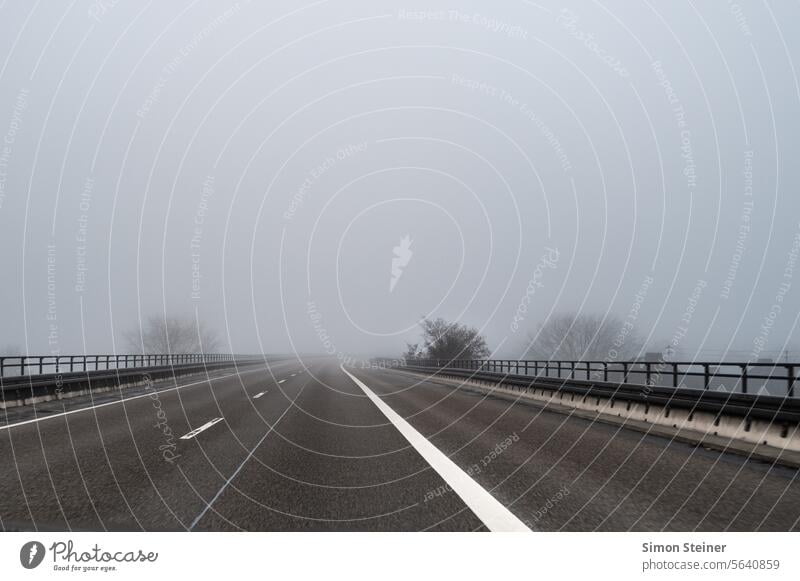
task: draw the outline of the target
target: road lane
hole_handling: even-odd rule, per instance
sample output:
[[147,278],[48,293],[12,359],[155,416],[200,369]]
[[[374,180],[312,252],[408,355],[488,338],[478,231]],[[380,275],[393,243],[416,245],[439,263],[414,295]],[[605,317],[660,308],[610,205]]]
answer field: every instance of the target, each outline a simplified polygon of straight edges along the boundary
[[305,382],[302,392],[286,415],[259,447],[231,484],[214,504],[214,508],[196,525],[199,530],[226,530],[232,522],[247,530],[481,530],[484,526],[456,495],[425,497],[431,492],[444,487],[444,482],[334,362],[289,380],[288,386],[298,381]]
[[[141,397],[60,416],[53,402],[40,406],[54,417],[0,429],[0,460],[5,468],[0,474],[0,525],[8,529],[149,530],[487,530],[482,521],[355,382],[331,359],[312,358],[245,370],[237,376],[212,378],[190,387],[147,392]],[[539,530],[782,530],[797,528],[800,505],[797,471],[776,467],[546,410],[540,405],[487,396],[393,370],[354,369],[347,369],[379,399],[529,527]],[[65,404],[73,408],[91,404],[78,398]],[[179,438],[207,424],[189,440]],[[115,395],[95,400],[107,404]]]
[[425,460],[444,480],[448,490],[456,494],[484,524],[489,531],[496,532],[530,532],[529,528],[471,477],[466,468],[462,469],[437,448],[424,436],[415,430],[405,419],[401,417],[365,384],[341,366],[342,370],[364,391],[370,400]]
[[[103,528],[124,529],[172,530],[184,528],[203,503],[193,488],[214,485],[212,478],[215,473],[224,474],[261,432],[253,427],[267,423],[272,412],[255,410],[245,392],[272,380],[266,371],[214,380],[182,390],[169,390],[153,393],[149,396],[11,428],[0,432],[0,457],[9,468],[0,473],[0,485],[4,491],[0,501],[0,515],[6,527],[33,528],[34,523],[49,528],[63,529],[71,527],[94,530]],[[178,437],[219,414],[221,409],[227,410],[229,421],[223,427],[181,444]],[[272,366],[273,371],[298,366],[281,363]],[[237,429],[242,421],[254,428]]]
[[[800,485],[798,471],[711,451],[614,426],[549,411],[534,403],[487,396],[471,389],[460,389],[394,370],[366,370],[359,373],[382,399],[462,467],[478,465],[477,480],[526,522],[542,530],[786,530],[796,526],[800,512]],[[520,439],[503,448],[502,443],[516,435]]]

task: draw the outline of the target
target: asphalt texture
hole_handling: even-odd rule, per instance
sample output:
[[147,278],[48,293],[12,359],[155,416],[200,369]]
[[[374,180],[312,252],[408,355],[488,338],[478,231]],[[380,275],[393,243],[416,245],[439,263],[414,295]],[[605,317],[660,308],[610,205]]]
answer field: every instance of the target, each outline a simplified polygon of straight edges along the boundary
[[[380,531],[486,531],[486,525],[332,358],[311,358],[255,365],[115,392],[0,411],[0,527],[4,530]],[[800,529],[800,485],[798,471],[558,413],[533,403],[493,397],[396,371],[353,365],[347,369],[531,530],[567,531],[784,531]]]

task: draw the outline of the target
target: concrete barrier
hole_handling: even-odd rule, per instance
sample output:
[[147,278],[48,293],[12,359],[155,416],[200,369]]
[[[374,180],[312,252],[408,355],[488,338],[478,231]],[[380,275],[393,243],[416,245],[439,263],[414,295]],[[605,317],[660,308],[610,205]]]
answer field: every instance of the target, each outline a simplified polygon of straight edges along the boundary
[[506,374],[443,368],[400,367],[404,370],[455,386],[467,386],[483,392],[589,412],[601,419],[614,420],[618,423],[633,422],[673,428],[681,433],[682,437],[701,442],[711,436],[775,449],[776,453],[783,451],[800,452],[800,403],[797,399],[745,394],[729,394],[704,390],[652,388],[622,384],[539,378]]

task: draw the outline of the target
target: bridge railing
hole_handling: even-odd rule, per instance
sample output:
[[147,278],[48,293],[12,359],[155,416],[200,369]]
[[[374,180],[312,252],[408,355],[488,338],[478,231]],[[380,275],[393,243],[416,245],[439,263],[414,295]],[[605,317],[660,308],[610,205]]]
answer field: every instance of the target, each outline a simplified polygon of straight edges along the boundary
[[243,356],[224,353],[208,353],[204,354],[106,354],[72,355],[16,356],[0,356],[0,377],[7,377],[72,372],[81,372],[148,367],[185,365],[231,361],[249,356]]
[[665,387],[707,390],[738,393],[797,397],[796,385],[800,363],[665,361],[629,361],[625,362],[558,360],[510,360],[492,359],[482,360],[462,359],[454,360],[432,359],[405,360],[405,365],[434,368],[458,369],[549,378],[569,379],[655,387]]

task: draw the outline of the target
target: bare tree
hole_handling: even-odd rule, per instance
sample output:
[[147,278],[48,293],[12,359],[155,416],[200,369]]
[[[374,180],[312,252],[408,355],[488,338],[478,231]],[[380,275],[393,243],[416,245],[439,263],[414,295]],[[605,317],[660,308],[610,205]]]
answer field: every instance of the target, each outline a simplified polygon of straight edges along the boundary
[[413,345],[408,345],[407,355],[413,351],[417,357],[426,357],[434,359],[450,360],[459,359],[481,359],[487,357],[490,353],[485,340],[476,328],[457,323],[450,323],[441,318],[435,320],[423,319],[421,323],[423,334],[423,348],[419,349],[419,344]]
[[151,316],[140,329],[125,334],[124,338],[128,348],[132,353],[161,354],[214,353],[219,347],[220,342],[216,333],[201,323],[199,325],[192,317],[167,316],[169,317]]
[[644,342],[635,331],[631,322],[614,315],[605,316],[583,313],[573,313],[556,314],[541,325],[536,333],[529,335],[529,346],[526,357],[535,359],[560,360],[628,361],[638,356],[642,351]]
[[406,343],[406,350],[401,357],[406,360],[411,360],[420,358],[424,357],[424,353],[419,343]]

